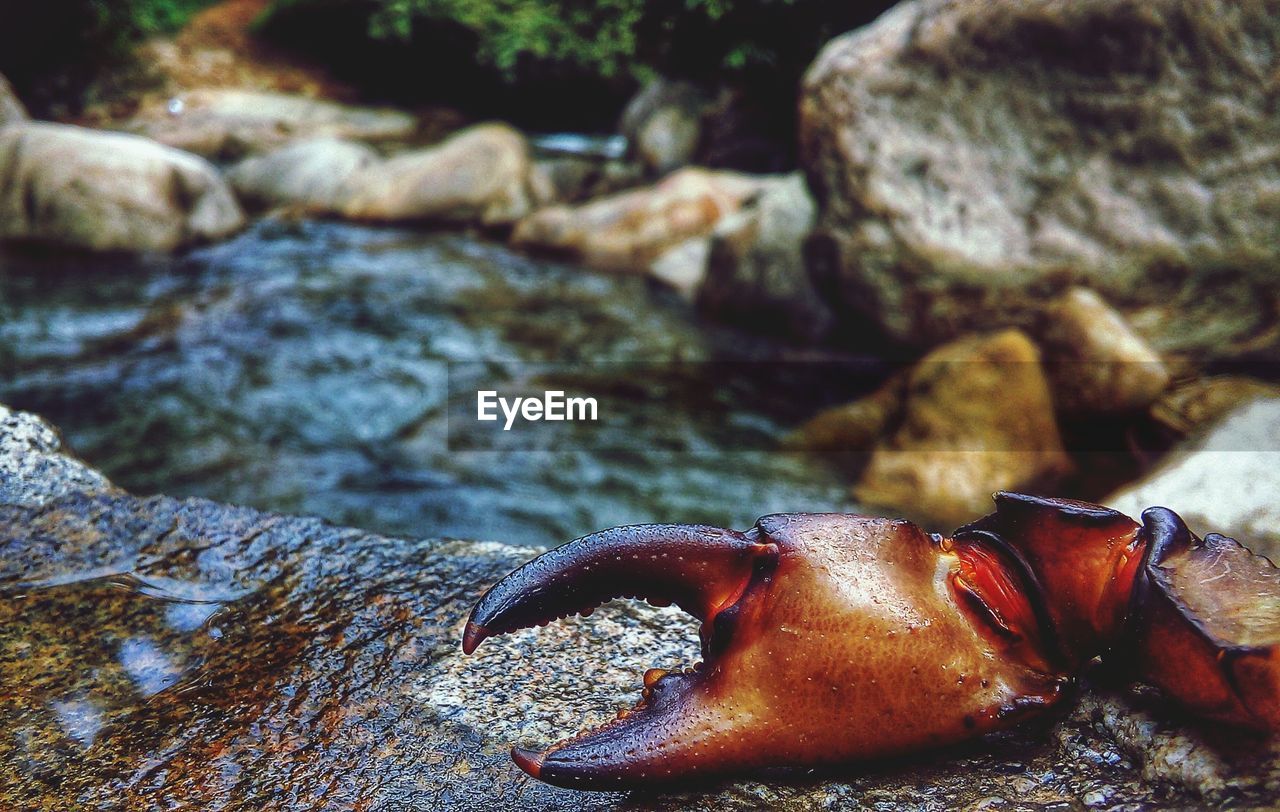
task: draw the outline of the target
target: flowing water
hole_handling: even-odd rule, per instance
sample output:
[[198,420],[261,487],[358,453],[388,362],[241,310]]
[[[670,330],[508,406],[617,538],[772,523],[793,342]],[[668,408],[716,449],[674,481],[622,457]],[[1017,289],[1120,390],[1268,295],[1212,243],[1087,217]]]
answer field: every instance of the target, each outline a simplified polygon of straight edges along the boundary
[[[19,253],[0,256],[0,402],[42,414],[63,430],[72,448],[132,492],[189,495],[324,518],[393,535],[489,538],[544,547],[607,525],[647,521],[699,521],[743,527],[765,512],[847,508],[843,476],[826,461],[776,453],[777,438],[849,378],[849,392],[866,386],[867,367],[775,361],[785,352],[726,330],[701,325],[688,306],[638,277],[609,276],[519,255],[471,236],[267,219],[236,239],[177,258],[92,258]],[[601,397],[599,421],[505,433],[473,422],[476,389],[535,391],[554,386]]]

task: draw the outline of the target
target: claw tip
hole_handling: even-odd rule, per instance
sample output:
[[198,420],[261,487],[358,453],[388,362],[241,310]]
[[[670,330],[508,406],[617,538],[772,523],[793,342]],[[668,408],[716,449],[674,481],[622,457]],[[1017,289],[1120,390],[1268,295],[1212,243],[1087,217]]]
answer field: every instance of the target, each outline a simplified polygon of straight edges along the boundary
[[469,621],[463,634],[462,648],[464,653],[468,655],[472,654],[482,641],[490,635],[484,627]]
[[514,762],[525,772],[536,779],[540,778],[540,775],[544,759],[543,755],[534,751],[518,747],[513,747],[511,751],[511,756]]

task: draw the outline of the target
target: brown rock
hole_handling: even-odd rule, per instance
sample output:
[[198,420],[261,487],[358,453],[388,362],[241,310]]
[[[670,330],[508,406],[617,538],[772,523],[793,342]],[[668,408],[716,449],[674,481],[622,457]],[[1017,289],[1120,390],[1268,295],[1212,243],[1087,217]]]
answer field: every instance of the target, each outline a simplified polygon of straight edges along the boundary
[[1127,322],[1096,293],[1086,288],[1074,288],[1050,305],[1040,339],[1054,394],[1055,405],[1063,413],[1115,413],[1136,412],[1149,406],[1169,384],[1170,374],[1161,359]]
[[907,375],[899,373],[870,395],[844,405],[831,408],[813,417],[784,440],[784,447],[798,450],[840,452],[869,451],[883,439],[900,418],[906,394]]
[[1192,380],[1168,391],[1150,408],[1153,419],[1177,435],[1186,436],[1211,425],[1242,404],[1261,398],[1280,398],[1280,386],[1251,378],[1239,376],[1216,376]]
[[228,186],[206,160],[136,136],[47,123],[24,123],[0,129],[0,240],[33,241],[93,250],[166,251],[227,236],[244,226],[244,217]]
[[889,436],[879,441],[854,491],[855,498],[870,505],[882,506],[949,525],[963,523],[989,511],[992,491],[1034,487],[1066,472],[1071,465],[1060,440],[1047,379],[1035,345],[1021,331],[1009,330],[998,334],[962,339],[931,352],[908,373],[901,421]]
[[473,125],[433,147],[402,153],[356,172],[349,180],[351,192],[341,207],[342,215],[357,220],[392,221],[436,221],[507,225],[526,215],[532,209],[531,162],[526,138],[506,124]]
[[976,330],[1032,325],[1047,296],[1078,283],[1096,290],[1123,312],[1156,349],[1219,356],[1276,346],[1274,313],[1280,294],[1280,107],[1274,103],[1275,41],[1280,32],[1280,7],[1269,1],[1240,4],[1223,0],[1079,0],[915,0],[900,4],[869,27],[838,37],[823,50],[803,80],[800,133],[802,160],[820,204],[814,266],[839,293],[834,302],[847,319],[870,318],[897,340],[927,347]]
[[669,176],[656,185],[624,192],[578,206],[553,206],[541,210],[518,222],[511,241],[521,247],[549,250],[575,257],[602,269],[645,272],[659,255],[692,238],[706,236],[724,216],[739,209],[746,201],[763,189],[771,179],[688,167]]

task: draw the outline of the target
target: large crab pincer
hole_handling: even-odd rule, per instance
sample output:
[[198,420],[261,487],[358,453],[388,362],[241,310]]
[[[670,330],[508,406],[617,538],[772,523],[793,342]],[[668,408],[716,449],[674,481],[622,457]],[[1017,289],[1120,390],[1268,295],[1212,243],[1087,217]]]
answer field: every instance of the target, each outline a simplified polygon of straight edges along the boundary
[[1171,510],[1146,510],[1141,524],[1099,505],[998,493],[996,512],[943,538],[906,521],[845,514],[783,514],[764,517],[746,533],[688,524],[619,527],[570,542],[531,561],[493,586],[473,609],[462,644],[469,654],[486,638],[589,610],[623,595],[679,606],[701,620],[702,665],[682,673],[647,672],[641,701],[618,719],[539,752],[513,749],[516,764],[538,779],[567,787],[603,789],[743,773],[760,768],[802,768],[898,754],[939,746],[1007,726],[1058,703],[1081,665],[1099,655],[1119,660],[1197,715],[1265,731],[1280,730],[1280,570],[1222,535],[1197,539]]

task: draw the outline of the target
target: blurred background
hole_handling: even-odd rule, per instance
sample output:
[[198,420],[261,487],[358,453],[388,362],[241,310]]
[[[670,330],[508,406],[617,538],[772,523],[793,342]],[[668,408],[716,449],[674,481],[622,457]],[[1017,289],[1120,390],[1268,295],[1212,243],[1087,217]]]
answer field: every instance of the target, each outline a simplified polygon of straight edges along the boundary
[[[1280,240],[1280,129],[1275,62],[1280,30],[1264,4],[975,4],[752,0],[503,0],[48,0],[6,8],[0,47],[0,402],[46,416],[90,463],[134,492],[187,495],[310,515],[394,535],[492,538],[544,547],[611,524],[682,520],[744,527],[765,512],[862,509],[911,516],[942,530],[987,512],[992,490],[1017,489],[1098,500],[1153,493],[1181,511],[1223,509],[1224,498],[1168,478],[1181,467],[1204,472],[1196,450],[1274,451]],[[497,432],[472,420],[477,389],[513,396],[558,389],[600,400],[600,421]],[[1242,461],[1216,476],[1237,514],[1212,528],[1230,533],[1258,510],[1232,481],[1276,484],[1271,465]]]

